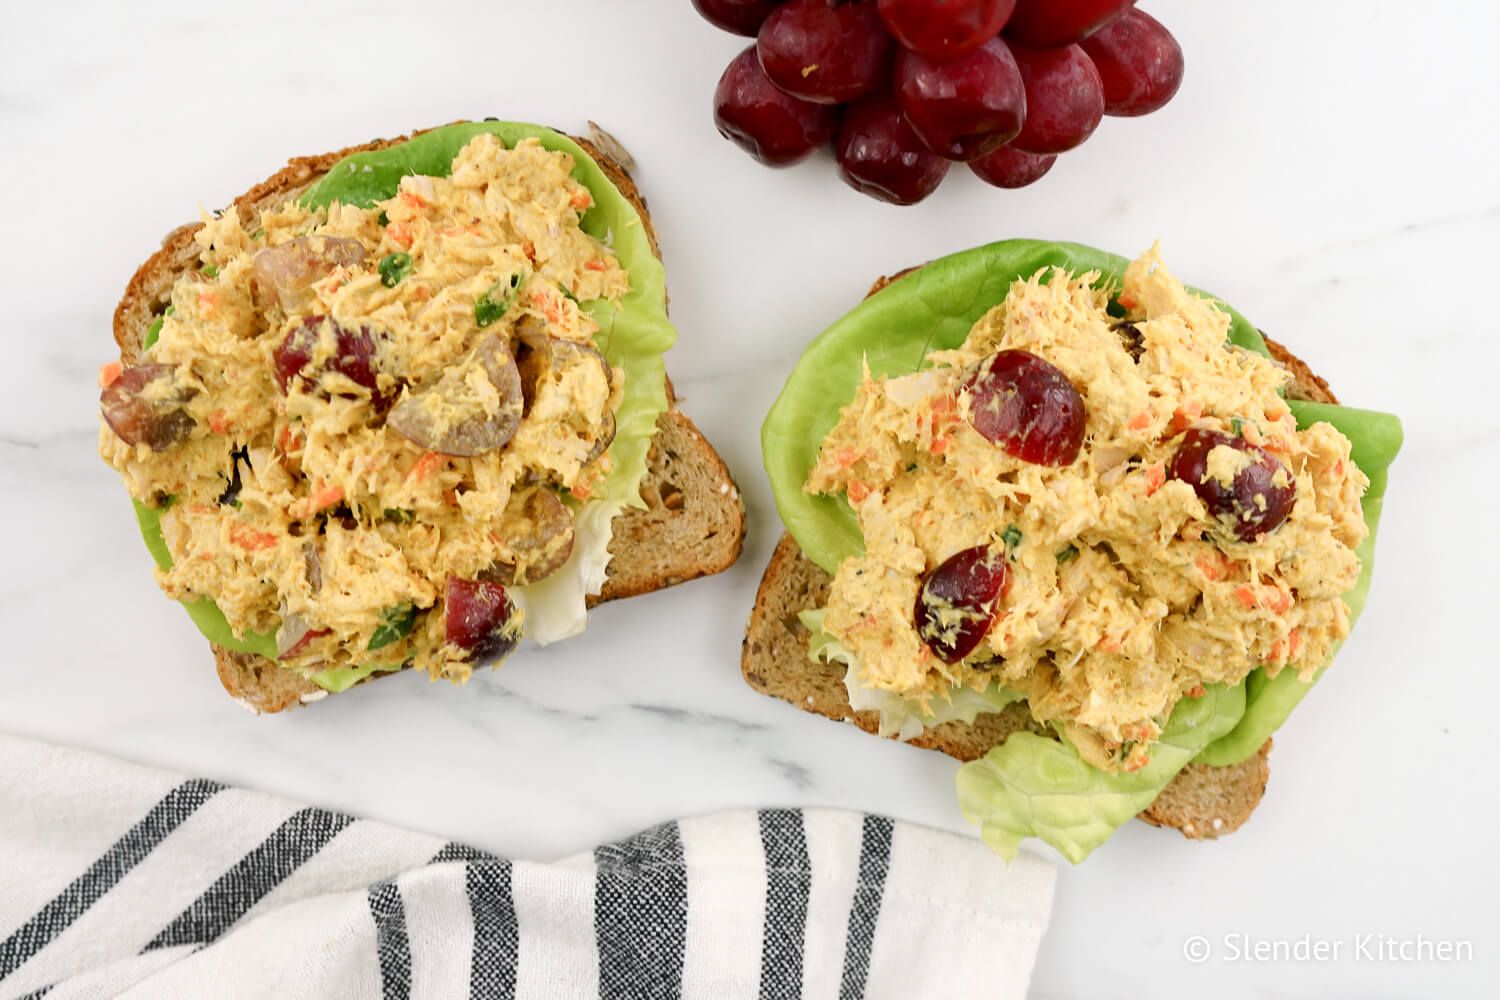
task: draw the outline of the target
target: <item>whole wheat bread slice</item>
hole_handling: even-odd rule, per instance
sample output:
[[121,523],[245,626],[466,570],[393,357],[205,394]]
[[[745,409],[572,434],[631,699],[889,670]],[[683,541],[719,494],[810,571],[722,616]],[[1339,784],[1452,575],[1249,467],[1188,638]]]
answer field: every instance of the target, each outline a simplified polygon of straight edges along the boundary
[[[659,420],[641,493],[647,508],[627,510],[614,520],[611,558],[604,590],[593,603],[638,595],[725,570],[737,560],[744,542],[745,516],[741,495],[724,462],[686,415],[676,408],[669,382],[668,393],[674,403]],[[148,327],[169,302],[176,279],[197,268],[197,249],[192,238],[202,224],[194,223],[169,232],[159,249],[133,275],[114,315],[114,335],[124,363],[131,364],[140,359]],[[228,692],[253,712],[275,712],[323,698],[327,693],[299,675],[259,656],[234,652],[213,645],[219,678]],[[248,225],[263,211],[300,195],[346,156],[403,142],[404,138],[376,141],[325,154],[293,159],[284,168],[235,200],[241,219]],[[597,132],[592,139],[574,138],[639,212],[653,250],[661,256],[656,234],[643,196],[620,161],[619,148],[607,134]]]
[[[805,556],[791,535],[784,535],[775,549],[762,578],[742,648],[742,674],[754,689],[830,719],[850,722],[873,735],[878,733],[878,714],[851,710],[844,682],[844,665],[812,660],[808,653],[808,632],[798,619],[799,612],[824,606],[832,577]],[[1174,827],[1191,839],[1212,839],[1235,830],[1247,820],[1263,796],[1268,777],[1269,739],[1257,753],[1242,763],[1222,768],[1190,763],[1139,817],[1153,825]],[[910,743],[917,747],[939,751],[961,761],[975,761],[1020,728],[1044,733],[1023,705],[1011,705],[1001,712],[980,714],[972,725],[952,721],[929,729]],[[1326,383],[1279,343],[1266,339],[1273,356],[1293,374],[1287,394],[1294,398],[1337,403]],[[907,272],[876,281],[870,295]]]

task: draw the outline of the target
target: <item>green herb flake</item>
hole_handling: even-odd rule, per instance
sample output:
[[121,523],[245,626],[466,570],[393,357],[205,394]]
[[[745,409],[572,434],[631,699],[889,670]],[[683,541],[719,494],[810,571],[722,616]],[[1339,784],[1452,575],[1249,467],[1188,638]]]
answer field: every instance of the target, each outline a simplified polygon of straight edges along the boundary
[[415,622],[416,610],[415,605],[405,604],[385,609],[381,614],[381,623],[374,631],[367,647],[367,651],[374,651],[390,645],[406,637],[410,632]]
[[216,279],[219,274],[219,270],[215,265],[209,264],[205,264],[200,268],[201,272],[211,279]]
[[383,516],[386,520],[401,523],[410,523],[415,519],[414,511],[406,509],[394,508],[385,508],[383,511]]
[[378,214],[376,222],[382,227],[385,227],[389,225],[389,219],[387,213],[383,210]]
[[502,318],[514,304],[515,294],[523,281],[520,273],[514,273],[509,278],[498,282],[475,302],[475,321],[479,327],[484,328]]
[[1005,529],[1002,535],[1002,539],[1006,545],[1007,549],[1013,552],[1021,543],[1024,537],[1023,533],[1016,525],[1012,524]]
[[1059,565],[1065,564],[1076,558],[1081,553],[1077,546],[1070,544],[1056,554],[1056,558]]
[[1236,415],[1231,421],[1232,433],[1237,437],[1242,436],[1244,420]]
[[151,324],[148,328],[143,343],[143,347],[149,350],[158,340],[164,325],[164,317],[158,316]]
[[393,288],[403,280],[412,270],[413,260],[410,254],[402,252],[397,252],[382,258],[378,265],[378,271],[383,284],[388,288]]

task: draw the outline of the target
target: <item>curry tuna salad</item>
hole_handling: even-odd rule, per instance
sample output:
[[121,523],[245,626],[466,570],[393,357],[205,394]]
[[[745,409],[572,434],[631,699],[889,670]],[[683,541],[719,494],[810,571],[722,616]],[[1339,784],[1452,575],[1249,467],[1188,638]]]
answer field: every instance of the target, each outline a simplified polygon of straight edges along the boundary
[[[217,643],[261,656],[325,689],[339,690],[373,673],[409,667],[458,681],[510,652],[523,635],[546,643],[582,629],[585,605],[605,583],[614,518],[638,500],[651,435],[668,404],[659,354],[671,341],[657,263],[633,206],[564,138],[530,126],[451,126],[340,163],[313,188],[258,206],[242,202],[204,221],[193,236],[196,269],[183,269],[130,364],[112,363],[102,370],[100,454],[121,473],[159,557],[158,581],[166,594],[206,613],[205,632]],[[584,225],[599,196],[609,200],[610,228]]]
[[1227,345],[1229,315],[1187,292],[1152,253],[1129,267],[1118,300],[1126,315],[1115,319],[1096,275],[1039,274],[1017,284],[954,351],[935,352],[926,371],[893,378],[868,376],[823,444],[807,488],[848,495],[864,535],[866,554],[842,562],[835,575],[822,628],[850,653],[860,683],[923,703],[945,698],[954,686],[987,687],[997,681],[1024,695],[1036,719],[1059,724],[1090,765],[1134,770],[1144,765],[1170,708],[1214,682],[1236,684],[1262,663],[1273,673],[1289,666],[1310,678],[1350,627],[1343,596],[1359,579],[1358,545],[1367,533],[1359,504],[1368,480],[1350,461],[1350,442],[1323,421],[1300,431],[1279,392],[1290,376],[1268,358]]
[[[970,760],[959,772],[960,803],[994,846],[1008,854],[1024,836],[1040,836],[1077,861],[1128,818],[1155,805],[1184,767],[1231,799],[1274,731],[1333,656],[1365,600],[1385,472],[1401,440],[1395,418],[1337,406],[1300,362],[1273,358],[1257,331],[1225,305],[1183,287],[1153,250],[1132,263],[1073,245],[1013,241],[946,258],[882,289],[812,345],[768,419],[763,440],[778,503],[796,544],[779,550],[762,584],[746,647],[746,677],[769,694]],[[775,656],[789,647],[773,622],[796,623],[803,666]],[[1157,816],[1196,835],[1170,800]],[[1214,836],[1225,819],[1202,816]]]

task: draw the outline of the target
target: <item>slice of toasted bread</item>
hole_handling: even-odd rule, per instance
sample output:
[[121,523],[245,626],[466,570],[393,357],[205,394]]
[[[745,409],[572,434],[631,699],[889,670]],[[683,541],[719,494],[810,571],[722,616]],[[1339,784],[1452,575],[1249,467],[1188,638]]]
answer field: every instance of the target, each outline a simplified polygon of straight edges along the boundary
[[[605,586],[594,603],[642,594],[727,569],[738,558],[744,542],[745,516],[741,495],[722,459],[675,402],[660,418],[641,492],[646,508],[623,511],[613,522],[612,557]],[[166,236],[160,249],[136,270],[114,314],[114,336],[126,365],[139,361],[148,327],[169,302],[178,277],[197,268],[197,247],[192,240],[201,223],[176,228]],[[260,657],[213,646],[219,678],[228,692],[253,712],[274,712],[320,699],[327,693],[297,674]],[[297,197],[346,156],[404,141],[380,140],[321,155],[290,160],[286,167],[233,201],[247,225],[263,211]],[[593,141],[574,137],[639,213],[653,250],[661,254],[646,202],[623,165],[600,149],[599,141],[613,142],[602,134]]]
[[[742,673],[749,684],[758,691],[835,720],[851,722],[867,732],[878,734],[878,714],[852,711],[844,683],[845,666],[809,658],[808,633],[797,614],[825,605],[832,577],[805,556],[793,538],[785,534],[777,546],[764,573],[742,647]],[[1247,820],[1262,797],[1268,778],[1269,741],[1253,756],[1240,764],[1218,768],[1190,763],[1139,817],[1153,825],[1174,827],[1191,839],[1212,839],[1235,830]],[[910,742],[915,746],[939,751],[961,761],[975,761],[1018,729],[1045,732],[1022,705],[1013,705],[998,714],[980,714],[972,725],[952,721],[932,728]],[[1287,394],[1294,398],[1337,403],[1327,384],[1280,344],[1267,338],[1273,357],[1293,374]],[[872,294],[907,272],[876,281]]]

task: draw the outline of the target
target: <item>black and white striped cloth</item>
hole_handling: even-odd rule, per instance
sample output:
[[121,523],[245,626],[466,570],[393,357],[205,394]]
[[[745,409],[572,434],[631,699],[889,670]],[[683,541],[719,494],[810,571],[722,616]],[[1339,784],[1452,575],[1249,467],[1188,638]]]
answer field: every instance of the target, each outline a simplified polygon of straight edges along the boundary
[[131,765],[98,755],[0,735],[0,999],[47,996],[50,1000],[105,997],[592,998],[635,1000],[663,998],[1023,998],[1051,906],[1054,869],[1026,854],[1008,867],[976,841],[874,816],[828,810],[747,810],[670,823],[555,864],[511,861],[442,840],[220,784]]

